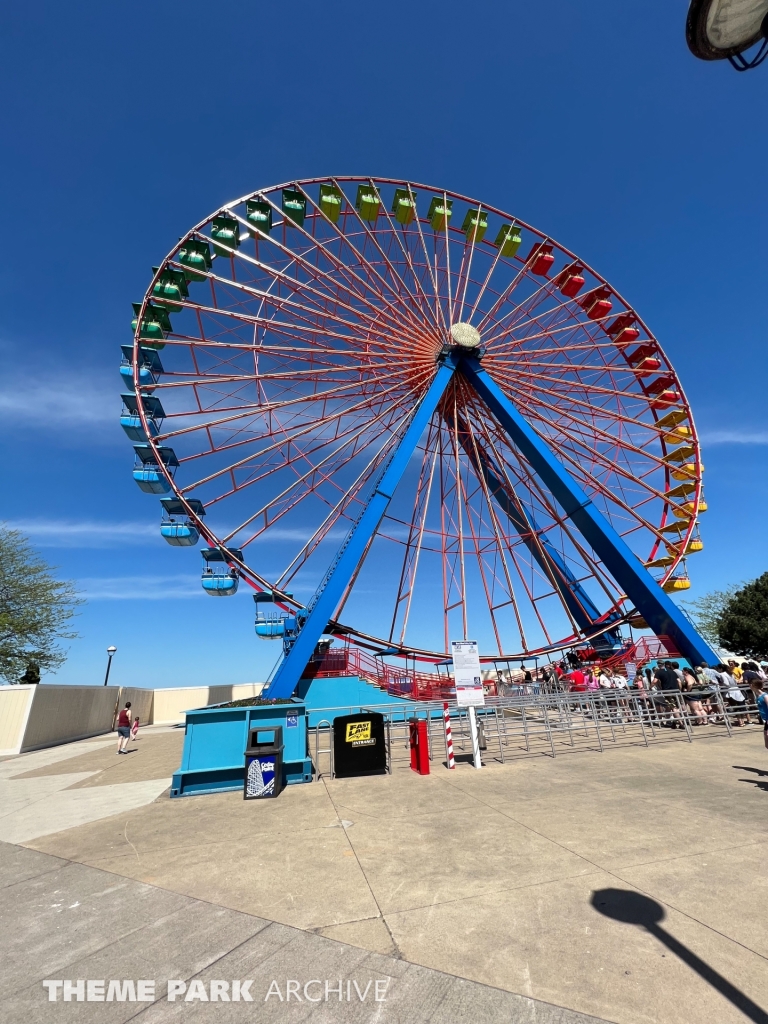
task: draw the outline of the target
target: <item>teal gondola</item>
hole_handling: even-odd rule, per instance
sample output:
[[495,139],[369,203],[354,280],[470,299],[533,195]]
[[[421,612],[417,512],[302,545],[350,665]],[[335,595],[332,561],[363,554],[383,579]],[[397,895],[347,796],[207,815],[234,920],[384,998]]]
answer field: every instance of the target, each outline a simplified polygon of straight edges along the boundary
[[242,561],[242,550],[233,548],[223,550],[218,548],[205,548],[201,553],[205,564],[203,570],[201,581],[204,591],[212,597],[225,597],[234,595],[237,591],[239,583],[239,572],[236,566],[229,566],[228,559],[233,558]]
[[186,499],[186,504],[177,498],[161,498],[161,505],[163,509],[163,518],[160,525],[161,536],[172,546],[185,547],[195,546],[199,540],[200,534],[199,528],[189,517],[188,509],[195,515],[201,518],[205,516],[205,510],[202,502],[197,499]]
[[[148,438],[143,428],[139,414],[139,397],[133,392],[121,394],[123,406],[120,418],[120,424],[130,440],[146,444]],[[141,401],[147,420],[148,429],[151,437],[156,437],[159,433],[159,426],[165,416],[163,408],[159,400],[153,396],[142,396]]]
[[162,470],[158,461],[158,456],[172,478],[180,464],[172,448],[159,446],[155,449],[148,444],[134,444],[135,460],[133,477],[140,489],[146,493],[157,494],[165,494],[170,491],[171,485]]
[[[139,388],[153,388],[158,382],[160,376],[164,371],[162,363],[156,350],[141,346],[139,350],[139,366],[138,370]],[[122,360],[119,369],[124,386],[128,387],[131,391],[135,391],[133,375],[133,345],[121,345]]]
[[293,623],[295,629],[295,616],[289,615],[274,606],[277,599],[272,591],[262,591],[253,595],[253,599],[256,605],[255,628],[256,635],[262,639],[281,639],[285,636],[286,630]]

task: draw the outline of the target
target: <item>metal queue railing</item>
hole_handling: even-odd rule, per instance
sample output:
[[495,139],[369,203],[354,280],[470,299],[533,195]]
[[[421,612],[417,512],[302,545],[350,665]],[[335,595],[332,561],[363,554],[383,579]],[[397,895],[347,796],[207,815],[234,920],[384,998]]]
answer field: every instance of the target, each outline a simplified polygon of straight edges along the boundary
[[[678,739],[692,742],[695,735],[732,735],[734,726],[749,719],[753,722],[758,720],[754,709],[750,715],[749,695],[744,703],[733,702],[718,690],[696,695],[677,692],[641,691],[622,689],[583,692],[522,693],[517,695],[487,698],[485,706],[476,709],[481,739],[481,754],[484,761],[503,763],[514,758],[539,755],[555,756],[573,749],[601,750],[618,745],[649,745],[660,740]],[[442,702],[421,701],[411,706],[384,704],[363,708],[384,714],[388,750],[387,773],[410,764],[410,719],[426,720],[430,762],[448,764]],[[322,718],[309,728],[310,746],[317,780],[334,777],[332,730],[333,717],[358,712],[359,707],[341,707],[316,710]],[[454,754],[458,763],[473,760],[468,710],[449,702]]]

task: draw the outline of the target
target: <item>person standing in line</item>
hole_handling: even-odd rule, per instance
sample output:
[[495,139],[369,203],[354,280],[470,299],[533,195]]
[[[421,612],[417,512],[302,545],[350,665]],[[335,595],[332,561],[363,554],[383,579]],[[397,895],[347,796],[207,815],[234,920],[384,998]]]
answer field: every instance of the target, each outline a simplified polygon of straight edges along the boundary
[[735,710],[736,724],[739,728],[750,724],[747,703],[733,672],[731,666],[734,662],[729,661],[728,665],[720,665],[721,675],[725,683],[725,702]]
[[694,696],[692,692],[699,688],[699,678],[693,668],[684,667],[682,671],[683,673],[683,680],[682,687],[683,697],[689,709],[695,715],[695,722],[692,724],[701,725],[708,725],[708,717],[698,694]]
[[672,728],[678,727],[684,729],[678,701],[675,695],[680,693],[680,684],[672,663],[667,661],[663,663],[658,662],[654,673],[654,678],[662,695],[655,700],[658,707],[665,712],[671,712],[669,723]]
[[757,708],[761,723],[763,727],[764,743],[767,750],[768,748],[768,682],[764,682],[762,687],[762,691],[760,695],[757,699]]
[[126,702],[124,708],[120,711],[117,724],[118,740],[117,754],[126,754],[131,734],[131,727],[130,714],[131,702]]

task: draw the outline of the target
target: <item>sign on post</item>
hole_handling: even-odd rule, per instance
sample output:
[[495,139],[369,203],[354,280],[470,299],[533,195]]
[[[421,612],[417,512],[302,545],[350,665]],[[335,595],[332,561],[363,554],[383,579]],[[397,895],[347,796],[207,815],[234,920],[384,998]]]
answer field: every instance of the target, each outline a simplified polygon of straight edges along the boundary
[[485,700],[480,668],[478,645],[476,641],[463,641],[455,641],[451,642],[457,706],[469,707],[484,706]]
[[478,769],[482,766],[475,708],[485,704],[485,696],[482,681],[477,641],[452,641],[452,654],[457,702],[458,706],[467,707],[472,745],[474,766]]

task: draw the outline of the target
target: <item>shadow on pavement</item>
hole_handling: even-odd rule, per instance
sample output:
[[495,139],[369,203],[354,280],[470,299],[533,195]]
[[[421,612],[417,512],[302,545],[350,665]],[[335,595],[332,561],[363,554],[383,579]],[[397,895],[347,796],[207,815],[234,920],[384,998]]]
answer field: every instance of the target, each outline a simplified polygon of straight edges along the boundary
[[638,892],[611,888],[593,892],[591,904],[596,911],[613,920],[644,928],[717,990],[755,1024],[768,1024],[768,1014],[740,990],[660,926],[666,915],[664,908],[656,901]]

